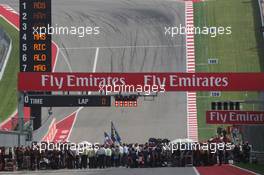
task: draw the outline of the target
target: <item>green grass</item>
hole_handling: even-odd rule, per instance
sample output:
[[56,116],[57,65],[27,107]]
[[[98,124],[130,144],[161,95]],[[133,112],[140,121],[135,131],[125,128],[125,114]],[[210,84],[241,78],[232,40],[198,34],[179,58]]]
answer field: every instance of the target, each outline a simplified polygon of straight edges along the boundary
[[[263,71],[264,66],[264,57],[263,50],[264,44],[262,36],[260,32],[260,20],[258,2],[255,0],[216,0],[212,1],[206,1],[202,3],[195,3],[194,5],[195,27],[212,26],[218,27],[221,26],[225,27],[232,26],[232,35],[220,35],[215,38],[213,38],[207,35],[195,35],[196,55],[196,72],[258,72]],[[207,125],[205,119],[205,112],[211,108],[211,102],[214,101],[237,100],[256,99],[260,96],[257,92],[224,92],[221,97],[210,97],[209,92],[197,92],[197,98],[199,137],[200,140],[208,139],[216,134],[216,125]],[[218,58],[220,64],[214,65],[207,65],[208,58]],[[243,110],[250,110],[257,109],[259,106],[247,105],[243,104]]]
[[19,33],[16,29],[1,18],[0,19],[0,26],[8,33],[12,40],[13,46],[11,54],[8,62],[3,76],[1,81],[0,82],[0,122],[2,121],[12,114],[15,110],[17,106],[17,91],[16,93],[17,87],[17,73],[19,70]]
[[245,169],[247,169],[260,174],[264,175],[264,165],[257,164],[247,163],[236,163],[235,165]]

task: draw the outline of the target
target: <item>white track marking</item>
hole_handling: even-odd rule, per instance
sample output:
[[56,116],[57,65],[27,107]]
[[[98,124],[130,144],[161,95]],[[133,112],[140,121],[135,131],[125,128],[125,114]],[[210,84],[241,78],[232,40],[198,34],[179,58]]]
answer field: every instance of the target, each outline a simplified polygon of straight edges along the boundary
[[55,58],[55,62],[53,66],[52,72],[54,72],[56,67],[58,58],[58,53],[59,55],[60,50],[58,46],[55,42],[52,41],[52,43],[56,46],[57,50],[56,57]]
[[68,134],[66,139],[64,140],[67,140],[67,142],[72,132],[73,127],[76,121],[76,119],[78,115],[78,113],[85,107],[80,107],[76,110],[78,111],[74,111],[76,112],[74,120]]
[[193,169],[196,175],[200,175],[200,174],[196,168],[197,167],[193,167]]
[[64,118],[63,118],[60,120],[55,123],[58,123],[69,117],[75,113],[78,109],[77,110],[71,113]]
[[2,15],[0,15],[1,19],[2,18],[11,25],[17,30],[19,31],[19,29],[12,23],[6,18]]
[[[95,58],[94,59],[93,68],[92,72],[95,73],[96,71],[97,64],[99,52],[99,48],[96,48]],[[90,92],[89,90],[88,95],[91,95],[91,91]]]
[[2,126],[6,124],[10,119],[10,117],[16,116],[14,115],[17,113],[17,109],[10,115],[11,116],[5,119],[5,120],[0,123],[0,128],[2,128]]
[[61,50],[59,50],[61,54],[63,57],[63,58],[65,61],[71,73],[72,72],[73,72],[70,64],[68,59],[67,58]]
[[232,166],[246,172],[251,173],[255,175],[262,175],[257,173],[256,173],[247,169],[242,168],[235,165],[230,165]]
[[[95,56],[94,59],[93,68],[92,72],[95,73],[96,71],[97,64],[99,52],[99,48],[96,48]],[[70,129],[70,131],[66,140],[68,141],[69,138],[72,132],[72,130],[76,121],[76,119],[78,115],[78,113],[85,107],[79,107],[76,112],[75,118],[72,125]],[[91,95],[91,91],[90,92],[89,90],[88,95]]]
[[98,49],[96,48],[103,49],[116,49],[133,48],[171,48],[182,47],[186,47],[186,45],[140,45],[136,46],[104,46],[98,47],[100,46],[88,47],[74,47],[62,48],[59,49],[63,50],[65,49],[70,50],[77,50],[94,49]]
[[[196,92],[187,92],[187,137],[195,141],[198,141],[198,130],[197,117],[196,96]],[[195,51],[194,34],[190,34],[192,35],[186,35],[186,72],[190,73],[194,73],[195,71]],[[191,1],[186,1],[185,4],[185,22],[186,26],[191,26],[192,28],[194,24],[193,17],[193,2]]]
[[[10,120],[10,117],[14,116],[17,112],[17,108],[12,114],[11,116],[10,116],[0,123],[0,128]],[[15,25],[2,15],[0,13],[0,17],[2,18],[8,23],[12,26],[17,30],[19,31],[19,30]],[[4,4],[0,4],[2,7],[3,5]]]
[[0,4],[0,6],[1,6],[6,10],[16,14],[18,14],[18,12],[16,12],[13,8],[6,4]]
[[96,70],[97,63],[99,52],[99,48],[96,48],[96,51],[94,60],[93,69],[93,74]]

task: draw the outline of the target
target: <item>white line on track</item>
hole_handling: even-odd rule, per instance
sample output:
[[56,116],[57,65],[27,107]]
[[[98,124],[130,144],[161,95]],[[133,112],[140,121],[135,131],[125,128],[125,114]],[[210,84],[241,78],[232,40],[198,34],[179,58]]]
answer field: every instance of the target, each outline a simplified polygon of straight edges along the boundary
[[196,168],[197,167],[193,167],[193,169],[196,175],[200,175],[200,174]]
[[[2,127],[2,126],[6,124],[10,119],[10,117],[7,118],[3,121],[1,121],[0,126],[1,129]],[[17,114],[17,109],[10,115],[11,117],[15,116],[16,112]]]
[[73,72],[70,64],[69,61],[65,55],[61,50],[62,49],[59,50],[61,54],[63,57],[63,58],[65,61],[71,73],[72,72]]
[[[97,46],[94,59],[93,68],[92,72],[94,72],[92,73],[96,72],[97,63],[98,59],[99,52],[99,48]],[[76,112],[76,115],[71,128],[70,127],[70,131],[66,140],[68,141],[69,138],[72,132],[74,125],[76,121],[77,116],[78,118],[78,113],[85,107],[79,107]],[[91,95],[91,91],[90,92],[89,90],[88,95]]]
[[66,139],[68,141],[69,138],[72,132],[73,127],[76,121],[76,119],[78,115],[78,113],[85,107],[79,107],[76,112],[76,114],[71,128],[70,129]]
[[171,48],[182,47],[186,47],[186,45],[140,45],[142,46],[139,45],[135,46],[105,46],[97,47],[99,46],[89,47],[76,47],[62,48],[59,49],[63,50],[65,49],[70,50],[77,50],[94,49],[98,49],[96,48],[103,49],[116,49],[133,48]]
[[242,168],[235,165],[230,164],[232,165],[230,166],[232,166],[246,172],[256,175],[262,175],[260,174],[259,174],[255,172],[251,171],[247,169]]
[[[93,68],[92,72],[95,73],[96,71],[97,64],[99,52],[99,48],[96,48],[95,58],[94,59]],[[91,91],[90,92],[89,90],[88,95],[91,95]]]
[[2,15],[0,15],[1,19],[2,18],[11,25],[17,30],[19,31],[19,30],[15,25]]
[[93,73],[96,71],[96,67],[99,53],[99,48],[96,48],[96,51],[94,60],[93,69]]
[[56,46],[57,50],[55,60],[55,62],[53,66],[52,72],[55,72],[56,67],[58,59],[58,55],[60,51],[59,47],[58,46],[55,42],[52,41],[52,43]]

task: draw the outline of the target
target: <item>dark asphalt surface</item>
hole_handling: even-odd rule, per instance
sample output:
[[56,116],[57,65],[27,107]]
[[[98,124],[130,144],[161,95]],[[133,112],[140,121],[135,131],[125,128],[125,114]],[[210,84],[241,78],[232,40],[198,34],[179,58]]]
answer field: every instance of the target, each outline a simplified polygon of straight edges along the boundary
[[[102,169],[90,170],[56,170],[38,171],[34,171],[14,172],[10,172],[12,173],[5,172],[5,174],[23,174],[38,175],[42,174],[43,175],[70,175],[124,175],[122,174],[131,175],[196,175],[194,168],[190,167],[186,167],[184,168],[150,168],[146,169],[144,168],[140,169],[120,168]],[[0,174],[2,174],[1,171]]]
[[[53,6],[53,22],[59,25],[88,26],[100,26],[100,36],[88,36],[85,38],[54,36],[55,40],[61,48],[61,54],[62,58],[58,63],[57,71],[64,71],[68,66],[68,70],[86,72],[90,72],[95,70],[95,72],[168,72],[185,71],[185,36],[180,36],[177,38],[171,38],[164,35],[164,27],[185,24],[184,13],[184,3],[169,1],[153,1],[149,0],[139,1],[118,1],[114,0],[86,1],[81,0],[72,2],[68,0],[63,0],[63,4],[58,1],[54,1]],[[184,138],[187,136],[186,107],[186,92],[178,92],[172,93],[159,94],[155,101],[143,101],[143,97],[139,99],[139,104],[137,108],[84,108],[80,111],[70,138],[71,141],[78,142],[85,140],[92,142],[103,142],[103,131],[110,131],[110,121],[113,121],[118,129],[124,142],[144,142],[151,137],[159,137],[172,139],[179,138]],[[97,62],[95,66],[96,50],[98,48]]]

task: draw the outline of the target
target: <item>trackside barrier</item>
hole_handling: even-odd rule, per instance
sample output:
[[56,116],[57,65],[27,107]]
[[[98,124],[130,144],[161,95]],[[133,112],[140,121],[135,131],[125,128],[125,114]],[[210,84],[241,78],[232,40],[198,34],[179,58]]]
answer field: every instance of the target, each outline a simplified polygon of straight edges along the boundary
[[250,162],[255,163],[253,162],[257,162],[259,164],[264,164],[264,152],[252,151],[251,150],[250,157]]
[[2,56],[1,54],[0,57],[3,57],[1,58],[0,59],[0,80],[1,80],[4,73],[5,69],[6,66],[11,53],[12,47],[12,39],[3,31],[4,30],[0,28],[0,44],[3,43],[5,44],[3,44],[4,48],[4,52]]
[[[264,26],[264,13],[263,15],[264,7],[264,0],[258,0],[259,4],[260,12],[261,19],[262,27]],[[262,32],[263,36],[264,39],[264,32]]]
[[19,137],[20,137],[20,145],[30,145],[30,143],[26,141],[27,137],[28,136],[24,133],[20,134],[20,136],[18,132],[8,131],[0,131],[0,140],[1,146],[6,147],[13,147],[18,145],[18,141]]

